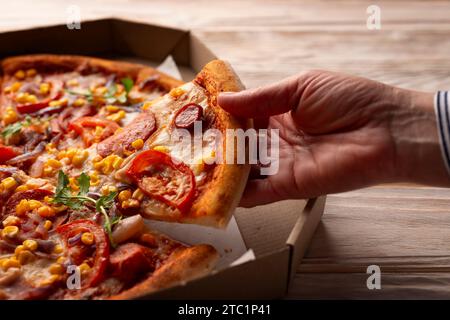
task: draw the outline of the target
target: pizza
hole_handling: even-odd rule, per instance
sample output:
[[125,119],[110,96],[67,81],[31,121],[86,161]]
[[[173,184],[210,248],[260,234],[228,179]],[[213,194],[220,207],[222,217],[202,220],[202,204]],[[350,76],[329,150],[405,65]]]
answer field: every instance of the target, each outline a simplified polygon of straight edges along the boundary
[[[138,297],[206,274],[212,270],[219,257],[214,247],[208,244],[188,245],[148,227],[144,219],[156,219],[170,222],[199,224],[219,228],[226,226],[241,196],[249,171],[248,165],[237,163],[235,137],[227,135],[228,130],[245,129],[251,126],[250,121],[234,118],[217,105],[217,96],[221,91],[241,91],[242,85],[229,65],[219,59],[208,63],[191,82],[184,83],[147,66],[80,56],[30,55],[4,59],[1,63],[0,130],[0,299],[122,299]],[[217,161],[220,157],[228,159],[230,151],[232,162]]]

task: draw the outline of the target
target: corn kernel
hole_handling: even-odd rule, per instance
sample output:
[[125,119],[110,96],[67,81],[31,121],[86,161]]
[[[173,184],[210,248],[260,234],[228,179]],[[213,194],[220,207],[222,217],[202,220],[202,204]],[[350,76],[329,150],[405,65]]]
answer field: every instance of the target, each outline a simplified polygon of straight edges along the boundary
[[40,216],[45,218],[54,217],[56,213],[51,207],[47,206],[43,206],[39,208],[38,209],[37,211]]
[[86,150],[81,150],[73,156],[72,160],[72,164],[76,167],[81,167],[86,159],[88,158],[89,154],[90,153]]
[[21,265],[24,265],[30,262],[34,259],[34,254],[27,250],[22,250],[17,256],[17,258]]
[[29,205],[28,200],[24,199],[22,199],[16,207],[16,214],[20,216],[24,215],[26,212],[30,210],[30,206]]
[[59,106],[66,106],[68,103],[68,99],[66,98],[62,98],[64,99],[55,100],[50,102],[49,105],[50,106],[54,107]]
[[91,88],[91,90],[94,89],[96,94],[100,95],[104,95],[106,92],[107,94],[108,88],[104,86],[101,86],[97,88]]
[[117,187],[109,185],[108,185],[101,187],[101,192],[103,195],[107,195],[113,192],[116,192],[117,191]]
[[46,163],[46,164],[55,169],[58,169],[62,167],[62,166],[61,162],[55,159],[48,159]]
[[53,168],[45,166],[43,170],[44,176],[50,176],[54,174],[55,172]]
[[117,106],[111,105],[107,105],[105,108],[108,112],[113,113],[118,111],[121,109]]
[[59,151],[57,155],[57,158],[60,160],[66,157],[67,156],[66,151],[62,150],[63,151]]
[[92,160],[93,163],[101,161],[103,159],[102,156],[98,155],[96,155]]
[[15,248],[15,252],[14,250],[15,255],[19,255],[22,251],[26,250],[24,246],[23,245],[19,245]]
[[70,159],[72,159],[75,155],[76,154],[78,153],[78,149],[74,148],[70,148],[66,150],[66,157]]
[[18,70],[14,75],[17,79],[22,80],[25,78],[25,72],[22,70]]
[[2,180],[1,183],[4,189],[10,190],[16,187],[17,185],[17,183],[13,177],[9,177],[7,178]]
[[16,122],[18,120],[18,116],[16,112],[12,110],[10,111],[6,111],[4,115],[3,116],[3,121],[5,125],[7,125]]
[[28,69],[26,72],[26,76],[29,77],[33,77],[37,74],[37,70],[35,69]]
[[132,144],[131,144],[134,149],[138,150],[142,148],[144,144],[144,143],[143,139],[138,139],[134,141],[133,140]]
[[75,78],[68,80],[67,83],[69,86],[77,86],[79,83],[77,79]]
[[76,107],[80,107],[86,104],[86,100],[81,98],[76,99],[73,103],[73,106]]
[[96,137],[101,137],[102,134],[104,130],[104,128],[100,126],[96,126],[95,129],[94,133]]
[[40,282],[40,286],[47,286],[52,284],[60,279],[60,275],[52,274],[50,277]]
[[62,256],[60,257],[58,257],[57,261],[56,259],[56,263],[60,264],[64,264],[66,261],[66,257]]
[[173,89],[168,93],[172,96],[172,97],[176,99],[178,98],[186,92],[181,88],[175,88]]
[[16,92],[21,88],[22,84],[21,82],[15,82],[9,87],[11,88],[11,92]]
[[50,86],[49,83],[41,83],[39,87],[39,90],[41,94],[46,95],[48,94],[50,90]]
[[20,262],[14,257],[12,257],[3,262],[2,266],[5,271],[9,269],[10,268],[20,268],[21,266]]
[[25,249],[27,249],[31,251],[35,251],[38,247],[38,242],[32,239],[28,239],[24,241],[23,240],[23,245]]
[[148,110],[153,104],[153,102],[151,101],[149,102],[145,102],[143,106],[142,107],[143,110]]
[[4,227],[11,226],[16,226],[20,223],[20,219],[18,217],[11,215],[4,219],[2,223]]
[[64,249],[63,249],[62,245],[58,244],[54,247],[53,251],[55,254],[59,254],[63,252]]
[[70,177],[69,180],[69,184],[71,188],[72,189],[76,191],[80,189],[79,188],[78,183],[76,178],[72,177]]
[[132,194],[130,190],[124,190],[120,192],[118,196],[119,201],[122,202],[127,200],[131,198],[132,196]]
[[50,230],[52,226],[52,221],[48,220],[46,220],[43,225],[46,230]]
[[124,160],[123,158],[117,156],[113,161],[112,163],[112,167],[115,169],[119,169],[121,166]]
[[133,192],[132,197],[132,198],[137,200],[142,201],[143,197],[144,199],[144,194],[142,190],[139,188],[138,188]]
[[113,120],[111,121],[119,122],[126,116],[126,112],[123,110],[121,110],[117,112],[110,115],[106,117],[109,120]]
[[81,273],[81,274],[85,274],[91,270],[91,267],[86,263],[81,263],[83,264],[79,265],[79,269]]
[[5,237],[12,238],[16,237],[19,231],[19,228],[16,226],[6,226],[2,231],[2,236]]
[[27,101],[28,95],[30,95],[26,92],[19,92],[16,96],[15,98],[17,102],[22,103],[26,103]]
[[161,152],[168,153],[169,151],[169,149],[167,147],[163,146],[156,146],[152,148],[154,149],[153,150]]
[[53,274],[59,275],[64,273],[64,269],[62,265],[58,263],[54,263],[49,267],[49,271],[52,275]]
[[26,98],[26,102],[29,103],[37,103],[38,100],[36,96],[32,94],[29,94]]
[[67,210],[68,207],[64,205],[60,205],[58,206],[54,206],[52,207],[55,212],[58,213],[62,212],[66,210]]
[[89,175],[91,180],[90,179],[90,184],[93,186],[95,186],[99,184],[100,182],[100,180],[97,172],[93,171],[91,171]]
[[29,187],[26,185],[22,185],[18,186],[15,190],[15,192],[21,192],[29,190]]
[[124,209],[129,208],[136,208],[140,206],[140,202],[138,200],[134,199],[129,199],[122,202],[122,206]]
[[94,242],[94,235],[92,233],[88,232],[84,232],[81,237],[81,241],[86,245],[92,245]]
[[32,210],[39,208],[43,205],[42,202],[38,201],[39,200],[30,199],[32,200],[28,200],[28,205],[31,211]]

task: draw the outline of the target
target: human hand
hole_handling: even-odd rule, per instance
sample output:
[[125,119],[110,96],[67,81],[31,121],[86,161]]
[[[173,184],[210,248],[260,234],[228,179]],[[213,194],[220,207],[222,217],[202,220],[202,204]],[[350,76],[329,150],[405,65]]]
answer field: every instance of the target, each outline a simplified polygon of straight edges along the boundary
[[248,207],[286,199],[315,197],[323,194],[340,192],[380,183],[404,181],[444,186],[450,186],[450,180],[441,156],[433,105],[433,94],[401,89],[363,78],[323,71],[310,71],[265,87],[234,93],[224,93],[219,96],[219,105],[236,116],[254,118],[255,126],[260,128],[279,129],[279,170],[277,174],[257,179],[250,179],[240,205]]

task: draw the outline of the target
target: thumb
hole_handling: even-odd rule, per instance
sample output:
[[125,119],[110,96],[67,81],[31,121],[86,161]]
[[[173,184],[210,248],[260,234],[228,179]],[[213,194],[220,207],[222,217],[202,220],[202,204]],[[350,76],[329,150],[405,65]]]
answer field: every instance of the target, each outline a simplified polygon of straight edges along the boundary
[[247,118],[261,118],[284,113],[298,106],[305,85],[302,76],[295,76],[283,80],[279,82],[258,88],[237,92],[229,92],[221,93],[218,98],[218,104],[224,109],[234,115]]

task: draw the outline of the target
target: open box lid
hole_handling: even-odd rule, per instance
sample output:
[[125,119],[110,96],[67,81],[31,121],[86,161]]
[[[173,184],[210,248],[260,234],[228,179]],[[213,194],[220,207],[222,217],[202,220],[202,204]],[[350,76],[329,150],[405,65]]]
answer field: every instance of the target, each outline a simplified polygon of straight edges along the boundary
[[[216,272],[209,276],[189,282],[189,286],[183,285],[161,291],[151,295],[152,297],[189,298],[267,298],[280,297],[285,294],[290,279],[295,273],[296,267],[304,253],[323,212],[325,197],[311,200],[288,200],[248,209],[238,208],[234,214],[246,245],[254,251],[257,259]],[[75,54],[125,60],[155,66],[171,55],[179,67],[184,81],[189,81],[208,62],[216,57],[196,36],[185,30],[152,25],[110,18],[83,22],[80,30],[70,30],[64,25],[60,25],[0,33],[0,58],[15,55],[41,53],[66,54]]]

